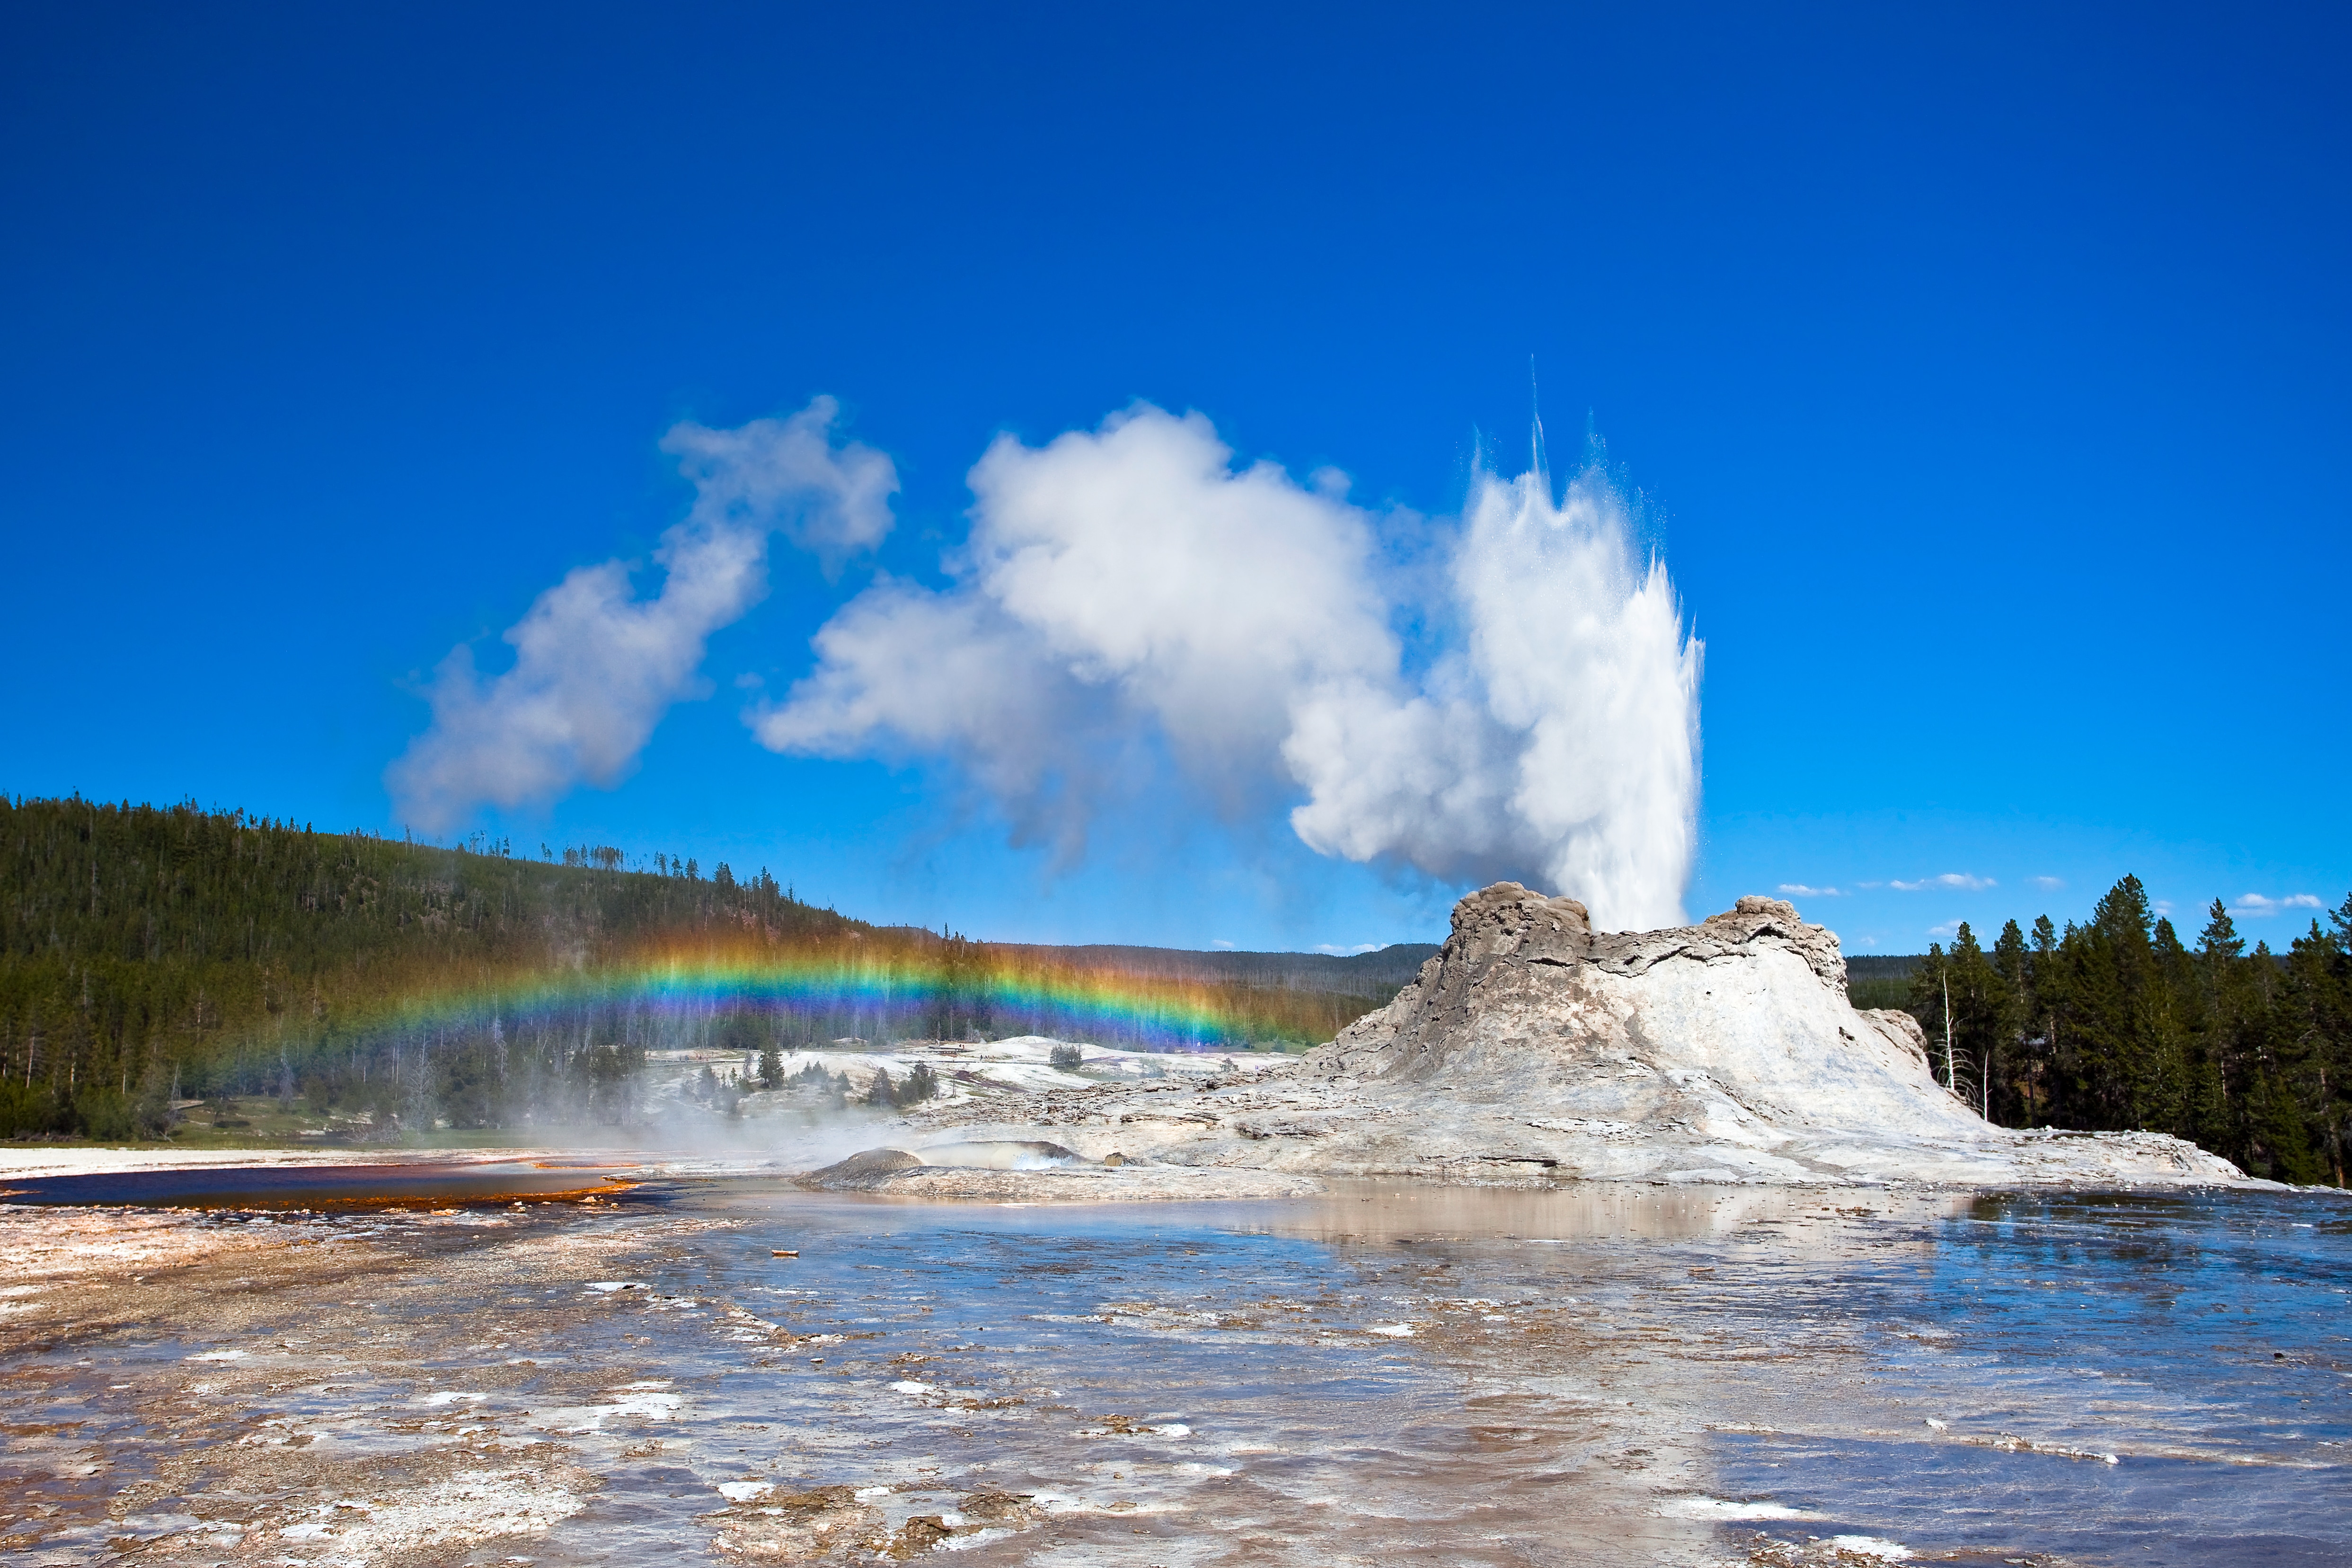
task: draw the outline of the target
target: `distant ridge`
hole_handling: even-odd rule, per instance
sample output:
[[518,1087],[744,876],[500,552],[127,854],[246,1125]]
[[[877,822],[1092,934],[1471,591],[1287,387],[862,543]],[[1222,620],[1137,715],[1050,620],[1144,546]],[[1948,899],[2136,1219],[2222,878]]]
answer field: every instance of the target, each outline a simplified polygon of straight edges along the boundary
[[1302,952],[1176,949],[1108,944],[1039,947],[1034,951],[1054,954],[1063,962],[1124,972],[1214,981],[1236,981],[1256,985],[1352,994],[1382,991],[1385,996],[1416,977],[1423,963],[1440,951],[1435,943],[1396,943],[1365,953],[1340,955]]

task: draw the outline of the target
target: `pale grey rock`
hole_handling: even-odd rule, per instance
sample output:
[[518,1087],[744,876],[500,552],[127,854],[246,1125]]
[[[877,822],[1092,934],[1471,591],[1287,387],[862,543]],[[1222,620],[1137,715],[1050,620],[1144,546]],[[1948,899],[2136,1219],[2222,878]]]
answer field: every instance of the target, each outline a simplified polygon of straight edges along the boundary
[[[1695,926],[1644,932],[1594,932],[1582,905],[1501,882],[1461,900],[1445,945],[1389,1006],[1360,1020],[1305,1058],[1309,1079],[1405,1114],[1423,1160],[1541,1168],[1549,1173],[1669,1181],[2238,1180],[2235,1167],[2179,1141],[2150,1134],[2075,1140],[2063,1146],[1990,1125],[1934,1079],[1923,1031],[1906,1012],[1853,1008],[1837,937],[1781,900],[1752,896]],[[1516,1148],[1495,1150],[1496,1122],[1514,1120]],[[1394,1146],[1398,1139],[1364,1128],[1358,1143]]]
[[1782,900],[1752,897],[1694,926],[1646,932],[1594,932],[1583,905],[1502,882],[1460,900],[1448,941],[1391,1003],[1305,1057],[1227,1074],[964,1101],[916,1111],[919,1123],[969,1139],[1053,1138],[1082,1163],[1053,1173],[944,1173],[935,1163],[860,1174],[882,1191],[1214,1194],[1265,1193],[1264,1177],[1422,1177],[1486,1184],[1546,1185],[1578,1180],[1687,1184],[2014,1185],[2213,1185],[2246,1181],[2230,1163],[2166,1135],[2022,1132],[1990,1126],[1934,1079],[1925,1035],[1907,1013],[1853,1009],[1837,938]]

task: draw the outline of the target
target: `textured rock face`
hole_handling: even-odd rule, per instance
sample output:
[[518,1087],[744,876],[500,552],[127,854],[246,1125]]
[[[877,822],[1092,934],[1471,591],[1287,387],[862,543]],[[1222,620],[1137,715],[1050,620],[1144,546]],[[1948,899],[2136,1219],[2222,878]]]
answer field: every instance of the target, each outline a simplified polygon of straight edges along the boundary
[[1308,1072],[1334,1084],[1444,1084],[1454,1098],[1651,1123],[1685,1112],[1735,1133],[1744,1127],[1842,1129],[1977,1139],[1986,1125],[1933,1080],[1916,1023],[1903,1013],[1859,1013],[1849,1005],[1838,939],[1780,900],[1752,897],[1696,926],[1643,932],[1594,933],[1581,904],[1502,882],[1459,902],[1447,942],[1390,1006],[1360,1021],[1307,1058]]
[[[1252,1162],[1367,1172],[1416,1169],[1461,1176],[1704,1181],[2015,1183],[2222,1182],[2243,1179],[2229,1163],[2164,1136],[2026,1133],[1990,1126],[1935,1080],[1922,1031],[1907,1013],[1853,1009],[1837,938],[1780,900],[1751,897],[1695,926],[1643,932],[1595,932],[1581,904],[1502,882],[1458,903],[1448,942],[1398,997],[1304,1059],[1305,1078],[1338,1102],[1307,1156],[1264,1146]],[[1307,1132],[1312,1121],[1304,1104],[1278,1132]]]
[[1570,1181],[1993,1186],[2210,1185],[2244,1181],[2229,1163],[2167,1135],[2017,1131],[1990,1125],[1935,1081],[1922,1030],[1906,1013],[1853,1009],[1837,938],[1780,900],[1751,898],[1694,926],[1646,932],[1594,932],[1582,905],[1502,882],[1462,900],[1448,941],[1391,1003],[1302,1058],[1261,1059],[1192,1079],[930,1101],[911,1115],[936,1138],[952,1129],[968,1149],[1048,1138],[1077,1157],[1051,1170],[987,1169],[931,1140],[919,1154],[877,1150],[811,1178],[816,1184],[925,1195],[1076,1199],[1269,1194],[1308,1190],[1323,1179],[1415,1177],[1487,1184],[1549,1185]]

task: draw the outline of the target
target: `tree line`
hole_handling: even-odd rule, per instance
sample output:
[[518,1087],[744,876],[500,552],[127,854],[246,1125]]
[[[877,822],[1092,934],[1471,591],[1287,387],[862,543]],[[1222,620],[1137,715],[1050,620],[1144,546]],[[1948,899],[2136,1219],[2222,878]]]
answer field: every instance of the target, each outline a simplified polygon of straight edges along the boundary
[[[1074,967],[1047,949],[999,947],[949,933],[876,926],[803,901],[764,869],[749,878],[665,853],[634,863],[607,845],[516,856],[508,842],[478,837],[450,848],[201,808],[0,796],[0,1136],[77,1133],[114,1138],[163,1132],[175,1100],[257,1094],[383,1124],[479,1127],[630,1120],[647,1050],[715,1046],[757,1053],[772,1046],[1081,1031],[1107,1044],[1168,1043],[1171,1020],[1101,1018],[1044,1000]],[[663,945],[810,957],[842,984],[782,1011],[724,996],[662,1003],[633,988],[631,959]],[[1313,1043],[1387,998],[1236,980],[1204,980],[1171,1003],[1220,1022],[1196,1044]],[[404,1000],[461,992],[490,1002],[464,1016],[388,1029]],[[557,973],[574,977],[562,1005],[520,1005]],[[1009,1005],[994,982],[1010,973],[1038,1001]]]
[[1948,950],[1937,943],[1912,973],[1906,1004],[1927,1032],[1936,1076],[1993,1121],[2008,1126],[2168,1131],[2226,1157],[2252,1174],[2305,1184],[2345,1184],[2346,1144],[2352,1132],[2352,896],[2279,954],[2259,941],[2249,952],[2223,902],[2216,899],[2192,949],[2153,908],[2139,879],[2126,875],[2099,900],[2087,921],[2058,929],[2045,914],[2028,931],[2008,921],[1988,951],[1966,922]]

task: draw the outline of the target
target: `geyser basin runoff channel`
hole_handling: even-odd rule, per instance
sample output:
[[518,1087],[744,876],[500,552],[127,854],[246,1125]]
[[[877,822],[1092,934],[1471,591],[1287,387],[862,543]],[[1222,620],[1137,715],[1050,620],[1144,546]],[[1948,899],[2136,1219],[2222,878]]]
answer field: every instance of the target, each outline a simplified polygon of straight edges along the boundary
[[129,1169],[0,1179],[0,1201],[19,1205],[137,1206],[248,1210],[417,1208],[570,1201],[619,1196],[635,1186],[611,1163],[503,1159],[489,1161],[382,1163],[215,1165],[165,1169]]
[[680,1182],[670,1203],[282,1214],[0,1206],[3,1548],[20,1562],[487,1563],[866,1562],[955,1547],[972,1563],[1719,1563],[1919,1560],[2152,1564],[2340,1563],[2351,1558],[2352,1208],[2305,1194],[1979,1196],[1792,1189],[1345,1187],[1316,1199],[1085,1207],[924,1204],[794,1191],[743,1176]]

